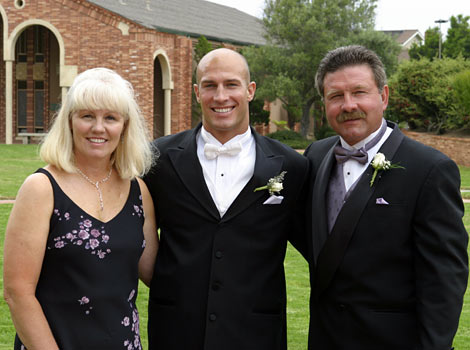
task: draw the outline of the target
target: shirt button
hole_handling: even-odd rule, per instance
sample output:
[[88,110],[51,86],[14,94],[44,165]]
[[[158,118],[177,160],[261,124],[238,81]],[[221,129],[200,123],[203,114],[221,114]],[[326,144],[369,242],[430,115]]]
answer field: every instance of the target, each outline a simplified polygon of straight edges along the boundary
[[223,253],[220,251],[218,251],[215,253],[215,257],[218,259],[219,259],[223,257]]
[[209,316],[209,320],[213,322],[214,321],[218,318],[217,317],[215,314],[210,314]]

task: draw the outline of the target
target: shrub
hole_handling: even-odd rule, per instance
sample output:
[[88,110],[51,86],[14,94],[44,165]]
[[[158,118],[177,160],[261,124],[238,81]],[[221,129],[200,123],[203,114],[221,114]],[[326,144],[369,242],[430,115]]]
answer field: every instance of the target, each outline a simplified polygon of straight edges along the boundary
[[280,130],[273,133],[268,134],[267,136],[273,139],[275,139],[295,149],[305,149],[311,142],[310,140],[303,138],[301,134],[296,132],[292,130],[286,130]]
[[451,83],[454,75],[470,68],[470,63],[461,58],[455,59],[430,60],[425,57],[420,60],[406,61],[401,63],[396,74],[391,77],[389,82],[390,94],[388,117],[397,122],[407,122],[411,128],[423,128],[441,133],[447,130],[456,128],[460,120],[459,112],[455,107],[455,98]]
[[454,96],[454,111],[456,118],[456,127],[470,127],[470,70],[467,70],[457,74],[452,78],[451,83],[452,88]]

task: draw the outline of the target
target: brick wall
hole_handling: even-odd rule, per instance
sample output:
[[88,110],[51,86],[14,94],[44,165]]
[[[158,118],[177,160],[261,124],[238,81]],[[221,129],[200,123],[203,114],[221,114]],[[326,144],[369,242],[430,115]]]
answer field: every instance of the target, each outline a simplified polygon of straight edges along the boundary
[[415,140],[439,150],[455,161],[458,165],[465,166],[470,166],[470,138],[461,138],[444,136],[413,132],[404,130],[405,135]]
[[[12,0],[0,0],[0,4],[7,14],[9,36],[19,24],[31,19],[38,19],[52,24],[60,33],[64,41],[65,53],[65,65],[78,66],[78,73],[93,67],[101,66],[113,69],[132,83],[141,109],[148,121],[149,129],[153,130],[153,98],[154,52],[160,49],[164,50],[169,59],[174,87],[171,94],[171,132],[175,133],[191,127],[191,89],[192,45],[191,39],[180,35],[163,33],[151,30],[129,21],[113,13],[83,1],[77,0],[28,0],[23,9],[17,9]],[[5,142],[5,110],[4,63],[0,69],[0,142]],[[121,21],[129,26],[129,35],[125,36],[117,26]],[[14,97],[13,106],[17,103]],[[15,111],[12,117],[15,121]],[[16,128],[12,133],[16,135]]]

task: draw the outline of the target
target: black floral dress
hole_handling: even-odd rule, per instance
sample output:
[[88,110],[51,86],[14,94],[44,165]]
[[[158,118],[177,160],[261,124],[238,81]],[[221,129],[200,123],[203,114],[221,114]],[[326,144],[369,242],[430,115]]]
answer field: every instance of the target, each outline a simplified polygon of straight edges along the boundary
[[[54,195],[54,211],[50,221],[50,230],[42,268],[36,291],[36,296],[40,303],[60,349],[65,350],[85,349],[90,350],[113,350],[124,349],[129,350],[142,349],[139,333],[139,316],[135,305],[138,285],[138,263],[145,245],[143,230],[144,218],[140,188],[136,180],[131,181],[129,196],[122,210],[111,220],[105,223],[89,215],[74,203],[61,189],[50,173],[40,168],[37,172],[47,174],[52,184]],[[26,349],[17,336],[14,349]]]

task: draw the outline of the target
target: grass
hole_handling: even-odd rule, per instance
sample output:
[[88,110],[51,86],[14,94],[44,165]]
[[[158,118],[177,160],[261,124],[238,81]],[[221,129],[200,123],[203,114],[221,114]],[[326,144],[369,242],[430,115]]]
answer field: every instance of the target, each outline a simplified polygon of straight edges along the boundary
[[[470,350],[470,286],[467,286],[467,290],[464,299],[464,306],[461,314],[459,326],[456,336],[454,340],[454,345],[455,349],[464,350]],[[467,232],[470,232],[470,203],[465,203],[465,215],[463,220],[466,228]],[[470,246],[469,249],[470,252]]]
[[[470,190],[470,167],[459,166],[461,177],[461,188],[466,190]],[[465,199],[470,199],[470,192],[462,192],[462,197]]]
[[[290,350],[299,350],[307,348],[309,309],[308,303],[309,293],[309,274],[307,264],[297,251],[289,245],[285,262],[287,285],[288,305],[287,312],[288,334],[288,345]],[[0,145],[0,160],[2,164],[0,171],[0,198],[14,198],[17,191],[24,179],[43,164],[37,157],[37,147],[33,145]],[[464,306],[461,317],[458,331],[454,341],[455,348],[461,350],[470,350],[470,289],[467,289]],[[12,349],[15,331],[10,318],[8,307],[4,301],[0,299],[0,350]],[[147,350],[147,332],[146,328],[147,318],[148,288],[140,282],[137,304],[140,313],[141,335],[143,347]],[[0,209],[0,245],[3,247],[4,233],[9,214],[12,208],[12,204],[1,204]],[[462,179],[462,187],[470,189],[470,167],[460,167]],[[465,204],[466,213],[464,220],[467,231],[470,231],[470,203]],[[3,290],[3,280],[0,275],[0,290]],[[3,259],[0,259],[0,267],[3,271]],[[3,248],[0,255],[2,256]]]
[[26,177],[45,164],[38,158],[38,149],[37,145],[10,145],[0,144],[0,157],[2,166],[0,168],[0,199],[11,199],[15,198],[17,192]]
[[461,177],[461,188],[470,190],[470,167],[459,166]]

